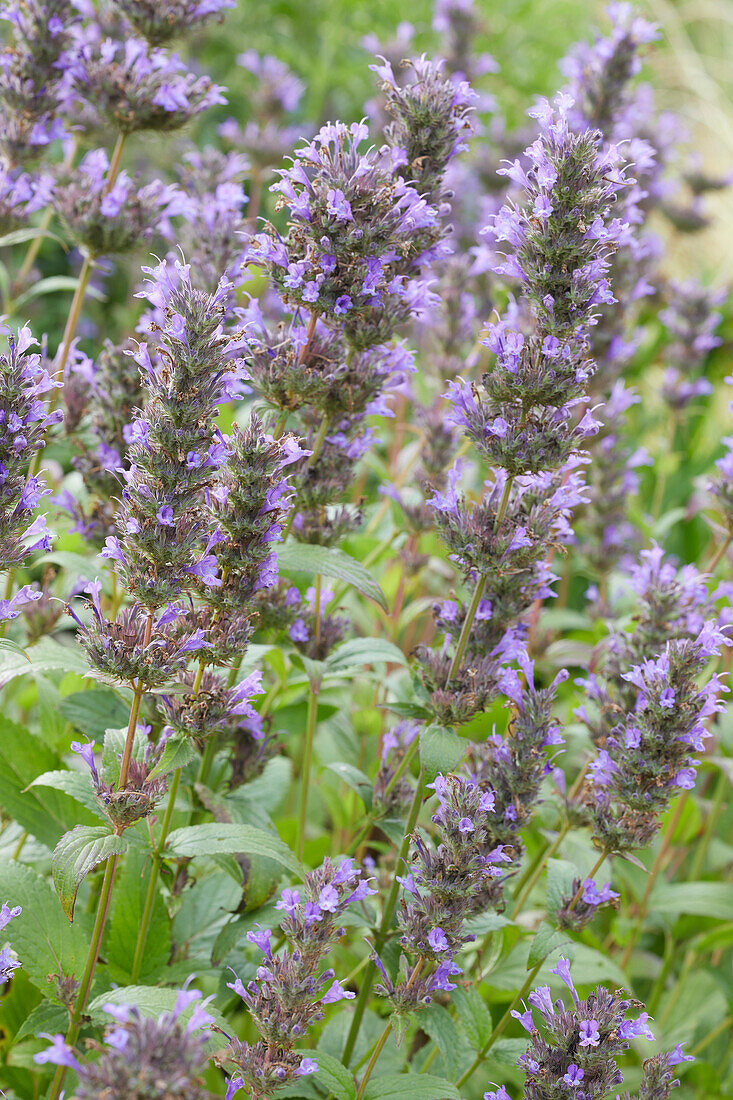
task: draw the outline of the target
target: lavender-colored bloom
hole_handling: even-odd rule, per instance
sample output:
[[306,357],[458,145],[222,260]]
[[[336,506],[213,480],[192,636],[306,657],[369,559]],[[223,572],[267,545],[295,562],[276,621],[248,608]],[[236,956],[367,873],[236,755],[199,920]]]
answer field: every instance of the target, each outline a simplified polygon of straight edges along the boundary
[[[335,317],[335,303],[347,295],[353,307],[342,317],[349,342],[363,349],[389,339],[398,320],[410,316],[416,304],[407,282],[420,258],[415,235],[437,224],[438,213],[401,177],[391,159],[360,148],[369,134],[365,124],[328,123],[311,142],[297,151],[291,168],[280,170],[280,181],[270,188],[281,195],[281,204],[289,208],[291,221],[287,237],[282,239],[272,225],[256,238],[258,250],[252,260],[266,266],[287,301],[326,317]],[[331,213],[329,195],[338,191],[352,213],[347,222]]]
[[131,1097],[155,1094],[165,1081],[166,1097],[204,1100],[209,1094],[203,1078],[208,1062],[207,1029],[214,1019],[206,1010],[210,997],[195,1008],[187,1021],[183,1015],[201,995],[198,991],[185,988],[179,992],[175,1008],[156,1018],[143,1015],[137,1006],[107,1004],[103,1010],[115,1020],[108,1029],[98,1057],[91,1061],[79,1061],[60,1035],[54,1038],[52,1047],[35,1056],[35,1061],[42,1064],[47,1062],[72,1068],[78,1077],[74,1095],[81,1100],[97,1100],[101,1095],[113,1100],[127,1100]]
[[114,560],[128,590],[147,607],[157,608],[196,586],[221,586],[210,551],[216,539],[203,521],[203,495],[229,450],[213,427],[218,403],[228,397],[230,383],[237,378],[237,365],[230,350],[231,340],[222,335],[228,284],[224,283],[212,296],[193,289],[185,265],[168,266],[165,260],[158,268],[145,270],[151,277],[143,292],[162,316],[158,349],[151,356],[146,344],[140,344],[134,358],[140,368],[148,395],[144,411],[137,413],[121,505],[117,517],[118,536],[109,538],[102,555]]
[[41,356],[32,349],[38,345],[28,327],[24,326],[15,334],[8,328],[3,329],[8,343],[8,353],[0,357],[0,571],[20,566],[35,549],[50,549],[50,537],[44,516],[35,514],[38,504],[48,492],[42,479],[34,476],[28,477],[28,467],[34,455],[44,447],[47,429],[64,419],[61,411],[48,412],[44,397],[57,385],[49,375]]
[[52,191],[52,202],[74,243],[87,254],[94,257],[126,252],[140,245],[152,236],[162,218],[172,216],[182,210],[180,195],[175,188],[157,180],[142,187],[123,170],[109,188],[105,183],[109,166],[106,151],[99,149],[87,153],[73,172],[62,169]]
[[180,57],[165,50],[152,47],[143,39],[131,37],[122,42],[104,39],[85,28],[76,32],[76,51],[74,69],[76,90],[117,132],[128,133],[143,130],[168,131],[178,129],[198,113],[214,105],[226,102],[219,87],[207,77],[196,77],[187,70]]
[[543,1021],[541,1028],[533,1030],[529,1047],[517,1064],[526,1072],[524,1091],[525,1100],[547,1100],[551,1097],[577,1096],[581,1100],[600,1100],[623,1081],[616,1059],[628,1049],[630,1037],[629,1029],[636,1032],[635,1022],[625,1018],[635,1003],[620,992],[611,994],[599,986],[584,1000],[580,1000],[574,989],[566,960],[561,960],[554,972],[558,972],[569,987],[573,996],[573,1003],[568,1010],[560,999],[552,1003],[547,987],[536,990],[529,996],[529,1003],[538,1009]]
[[260,1039],[252,1045],[233,1038],[228,1047],[214,1056],[217,1064],[237,1067],[230,1079],[228,1095],[234,1095],[239,1088],[247,1086],[256,1094],[275,1092],[298,1077],[315,1072],[317,1064],[293,1048],[314,1023],[323,1018],[323,1006],[355,995],[336,980],[332,969],[322,969],[322,961],[332,945],[344,932],[338,921],[350,903],[355,903],[374,892],[351,860],[344,860],[337,866],[327,859],[320,869],[306,874],[303,888],[298,891],[285,890],[282,899],[282,931],[289,946],[273,955],[269,955],[269,931],[256,934],[268,951],[257,971],[256,979],[246,985],[238,978],[228,986],[243,1000],[253,1020]]

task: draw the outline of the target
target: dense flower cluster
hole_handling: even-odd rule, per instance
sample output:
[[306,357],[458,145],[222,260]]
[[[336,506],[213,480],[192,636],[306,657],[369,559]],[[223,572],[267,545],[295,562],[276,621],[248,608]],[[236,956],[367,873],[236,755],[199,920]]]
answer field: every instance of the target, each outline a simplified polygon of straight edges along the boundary
[[[14,334],[8,327],[4,331],[8,344],[8,353],[0,357],[0,569],[7,570],[22,564],[35,549],[50,549],[50,537],[44,515],[35,515],[38,504],[49,491],[40,477],[28,476],[29,465],[36,453],[44,447],[47,429],[63,420],[61,410],[49,412],[43,397],[57,385],[50,376],[41,356],[32,349],[38,345],[27,325]],[[17,608],[28,599],[37,598],[31,590],[25,587],[11,598],[0,601],[0,620],[13,618],[19,613]]]
[[247,1005],[260,1037],[254,1045],[232,1038],[228,1047],[215,1056],[219,1064],[236,1067],[229,1081],[227,1095],[231,1097],[247,1086],[254,1097],[263,1097],[303,1075],[307,1075],[318,1069],[315,1061],[300,1054],[295,1045],[323,1015],[323,1006],[356,996],[342,987],[331,968],[322,968],[323,957],[344,931],[338,923],[348,906],[362,901],[375,892],[348,858],[337,866],[327,859],[319,870],[306,874],[303,890],[286,889],[275,907],[282,913],[281,930],[290,947],[276,954],[271,944],[272,932],[268,929],[248,933],[247,938],[264,954],[254,979],[246,985],[238,978],[228,985]]
[[197,29],[204,21],[220,13],[225,9],[234,7],[236,0],[115,0],[116,6],[121,9],[136,29],[141,34],[154,46],[160,46],[172,39],[183,35]]
[[74,1094],[80,1100],[97,1100],[102,1096],[111,1100],[124,1100],[152,1095],[164,1095],[169,1100],[180,1097],[189,1100],[204,1100],[209,1094],[202,1078],[209,1058],[206,1051],[207,1031],[214,1019],[205,1009],[211,998],[194,1007],[187,1020],[183,1014],[202,996],[197,990],[183,989],[178,994],[174,1008],[156,1018],[143,1014],[137,1006],[111,1003],[104,1006],[104,1011],[115,1020],[105,1034],[104,1043],[93,1043],[93,1049],[99,1057],[81,1061],[60,1035],[52,1036],[52,1046],[35,1056],[36,1063],[66,1066],[74,1070],[78,1081]]

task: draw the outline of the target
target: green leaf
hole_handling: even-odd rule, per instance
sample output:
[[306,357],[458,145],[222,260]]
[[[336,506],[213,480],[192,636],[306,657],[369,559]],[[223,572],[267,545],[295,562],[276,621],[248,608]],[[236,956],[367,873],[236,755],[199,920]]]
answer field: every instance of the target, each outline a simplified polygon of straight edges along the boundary
[[701,882],[689,882],[673,884],[661,883],[656,886],[651,895],[649,906],[649,910],[658,913],[675,915],[684,914],[702,916],[728,921],[733,920],[733,889],[729,883]]
[[0,652],[5,651],[11,652],[15,654],[21,654],[30,665],[30,660],[22,646],[21,646],[11,638],[0,638]]
[[129,716],[130,707],[113,692],[106,690],[90,690],[73,693],[61,699],[59,709],[61,715],[79,731],[95,741],[101,741],[106,729],[110,727],[119,727],[125,724]]
[[[138,1008],[143,1017],[156,1019],[163,1013],[174,1011],[179,993],[179,990],[139,985],[117,988],[101,994],[91,1001],[87,1010],[95,1024],[109,1024],[112,1018],[104,1009],[106,1004],[130,1005]],[[226,1031],[231,1032],[231,1026],[213,1005],[209,1004],[205,1009],[214,1019],[214,1024]],[[225,1036],[212,1031],[209,1043],[210,1050],[222,1049],[228,1042]],[[195,1001],[180,1014],[180,1019],[184,1022],[188,1022],[200,1001]]]
[[[130,981],[131,973],[151,870],[151,862],[146,853],[132,849],[127,854],[116,880],[112,913],[108,923],[103,951],[112,979],[117,983],[126,984]],[[171,956],[171,937],[170,922],[159,886],[154,896],[150,922],[142,961],[141,980],[150,984],[164,975]]]
[[[17,244],[24,243],[40,237],[49,238],[60,244],[65,251],[68,251],[66,244],[60,237],[48,230],[40,227],[27,227],[12,231],[0,237],[0,247],[10,247]],[[72,280],[76,284],[77,280]]]
[[359,769],[348,763],[339,761],[328,764],[327,768],[337,774],[350,788],[356,792],[363,802],[367,809],[371,809],[373,797],[373,785],[367,776]]
[[434,780],[437,774],[448,774],[454,770],[466,750],[466,742],[451,729],[434,724],[423,728],[420,732],[420,744],[419,748],[421,764],[425,778],[430,782]]
[[537,964],[542,962],[553,952],[572,940],[567,933],[556,930],[548,921],[543,921],[538,928],[533,938],[530,948],[527,964],[527,970],[533,969]]
[[79,804],[62,791],[55,789],[38,792],[27,788],[39,774],[62,769],[62,762],[56,754],[29,730],[0,717],[0,805],[6,815],[11,817],[42,844],[53,849],[61,835],[77,823],[91,824],[96,819],[86,810],[80,811]]
[[283,842],[275,834],[244,824],[207,823],[176,829],[169,835],[167,853],[174,857],[191,857],[221,853],[257,855],[273,860],[296,875],[302,876],[303,870],[298,861]]
[[481,1049],[490,1037],[492,1030],[492,1021],[490,1013],[476,989],[472,987],[463,988],[459,986],[452,994],[452,1001],[462,1028],[473,1049],[477,1051]]
[[17,677],[31,673],[45,673],[51,671],[73,672],[82,675],[88,674],[88,665],[82,650],[76,645],[65,646],[51,638],[45,637],[21,653],[0,651],[0,688],[5,686]]
[[183,736],[172,738],[166,742],[160,759],[147,778],[152,779],[169,773],[183,767],[196,757],[197,753],[191,738]]
[[[15,300],[13,304],[15,313],[32,299],[60,291],[76,292],[78,281],[75,277],[59,275],[45,278],[35,283]],[[105,295],[94,286],[89,285],[86,290],[86,295],[99,301],[105,301]]]
[[546,907],[548,915],[552,917],[561,909],[566,900],[572,900],[573,893],[572,888],[574,880],[584,878],[574,863],[560,859],[550,859],[547,864],[547,884]]
[[338,1100],[353,1100],[356,1090],[353,1077],[337,1058],[320,1050],[299,1050],[298,1054],[312,1059],[318,1063],[318,1070],[309,1078],[322,1086],[326,1094],[332,1094]]
[[364,1093],[364,1100],[460,1100],[460,1094],[454,1085],[441,1078],[426,1074],[389,1074],[381,1077],[370,1079]]
[[299,543],[293,541],[286,544],[278,550],[278,558],[282,569],[287,572],[301,572],[313,575],[320,574],[341,580],[355,588],[364,595],[373,600],[386,611],[388,607],[385,595],[377,582],[361,563],[338,548]]
[[407,660],[402,650],[388,640],[380,638],[356,638],[339,645],[330,655],[325,662],[327,673],[336,673],[369,664],[397,663],[403,666],[407,665]]
[[83,972],[88,952],[88,933],[78,924],[70,925],[63,913],[56,895],[49,882],[28,866],[14,862],[0,865],[0,897],[22,907],[22,913],[13,919],[11,939],[27,976],[47,997],[49,992],[48,976],[64,974],[79,978]]
[[93,581],[100,577],[100,568],[98,559],[94,557],[90,558],[72,551],[52,550],[34,561],[37,566],[48,562],[59,566],[74,578],[81,576],[86,580]]
[[[578,942],[574,942],[572,950],[572,976],[576,985],[582,984],[595,985],[605,982],[614,982],[617,988],[623,988],[628,984],[628,979],[618,965],[608,956],[600,951]],[[571,951],[566,951],[569,956]]]
[[444,1062],[446,1076],[452,1078],[458,1076],[458,1056],[462,1043],[460,1034],[449,1012],[441,1005],[433,1003],[420,1011],[416,1019],[420,1027],[438,1048]]
[[65,770],[53,770],[41,774],[28,785],[28,789],[38,786],[48,787],[54,790],[61,790],[87,809],[99,819],[108,823],[108,819],[97,802],[90,781],[89,776],[77,771]]
[[86,876],[99,864],[114,855],[120,855],[126,851],[128,844],[126,839],[111,832],[103,826],[77,826],[62,837],[54,851],[52,859],[52,870],[54,885],[62,906],[70,921],[73,920],[74,909],[78,888]]
[[28,1036],[37,1036],[42,1032],[53,1034],[64,1031],[68,1025],[69,1017],[68,1011],[65,1007],[44,1001],[33,1009],[21,1026],[14,1038],[15,1043]]

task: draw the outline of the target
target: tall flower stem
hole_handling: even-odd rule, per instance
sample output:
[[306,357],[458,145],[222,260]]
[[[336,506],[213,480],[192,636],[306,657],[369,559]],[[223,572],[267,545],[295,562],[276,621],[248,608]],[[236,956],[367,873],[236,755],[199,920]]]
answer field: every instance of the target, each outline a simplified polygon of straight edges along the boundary
[[[118,860],[118,856],[112,856],[107,862],[102,888],[99,899],[96,918],[91,940],[89,952],[66,1038],[67,1045],[73,1047],[78,1037],[83,1013],[87,1002],[99,954],[103,934],[109,910]],[[58,1100],[68,1067],[59,1065],[56,1071],[49,1095],[49,1100]]]
[[[374,1068],[392,1030],[392,1021],[390,1020],[385,1027],[376,1044],[370,1058],[363,1076],[359,1085],[355,1100],[362,1100],[367,1085]],[[408,990],[418,977],[423,967],[423,960],[419,960],[411,975],[407,985]]]
[[311,681],[309,685],[309,690],[304,753],[301,768],[300,800],[296,855],[299,860],[303,860],[307,819],[308,796],[312,759],[313,743],[317,722],[318,701],[319,685]]
[[[447,689],[459,668],[468,643],[473,623],[487,584],[487,578],[482,575],[477,584],[461,630],[453,659],[451,663],[446,683]],[[513,483],[513,477],[507,477],[503,490],[494,524],[494,532],[499,529],[505,516]]]
[[652,891],[657,877],[663,865],[672,842],[673,836],[686,802],[686,798],[682,795],[678,800],[675,810],[668,824],[648,878],[645,890],[639,906],[637,918],[628,941],[626,945],[619,965],[625,969],[629,962],[643,923]]
[[511,1012],[522,1001],[535,979],[543,962],[539,962],[530,972],[525,982],[501,1018],[484,1045],[478,1053],[474,1061],[456,1082],[456,1086],[459,1090],[479,1067],[484,1060],[488,1052],[499,1038],[503,1032],[511,1016]]
[[[383,912],[378,932],[375,938],[375,954],[379,954],[386,940],[398,897],[400,885],[396,880],[408,852],[411,836],[416,824],[422,804],[424,780],[421,770],[405,828],[405,833],[397,859],[392,884]],[[341,1061],[348,1068],[377,970],[375,963],[370,960],[363,979]]]
[[159,875],[162,863],[162,854],[164,850],[169,830],[181,776],[181,769],[175,769],[169,790],[168,800],[160,834],[153,857],[153,863],[141,919],[131,971],[131,981],[134,985],[139,978],[147,937],[149,930]]

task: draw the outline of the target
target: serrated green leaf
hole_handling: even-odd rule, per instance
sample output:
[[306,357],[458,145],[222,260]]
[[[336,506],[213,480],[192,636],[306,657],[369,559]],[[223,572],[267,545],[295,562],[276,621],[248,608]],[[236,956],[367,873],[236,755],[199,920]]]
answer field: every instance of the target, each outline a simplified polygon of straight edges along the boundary
[[490,1012],[475,988],[471,987],[465,988],[459,987],[452,992],[451,998],[456,1011],[458,1020],[472,1048],[477,1051],[482,1048],[492,1033],[492,1021]]
[[69,1014],[65,1007],[44,1001],[33,1009],[21,1026],[13,1039],[16,1043],[29,1036],[37,1036],[44,1032],[50,1034],[62,1032],[68,1026]]
[[89,943],[88,934],[79,924],[70,925],[63,912],[51,884],[28,866],[17,863],[0,864],[0,897],[9,899],[13,905],[21,905],[22,911],[12,922],[12,942],[28,978],[47,996],[49,992],[48,975],[64,974],[81,978],[86,961]]
[[27,788],[39,774],[62,769],[62,762],[56,754],[29,730],[0,717],[0,803],[6,815],[11,817],[42,844],[52,850],[61,835],[77,823],[91,824],[97,819],[86,810],[80,810],[79,804],[62,791],[54,789],[41,792]]
[[361,770],[346,762],[338,761],[327,765],[328,769],[336,773],[350,788],[356,792],[363,802],[367,809],[371,809],[373,797],[373,786],[370,780]]
[[460,1094],[454,1085],[443,1079],[427,1074],[389,1074],[381,1077],[371,1078],[366,1087],[363,1100],[460,1100]]
[[124,853],[129,845],[126,839],[111,832],[103,826],[77,826],[61,838],[54,851],[52,859],[52,872],[54,885],[62,906],[70,921],[73,920],[74,908],[78,889],[84,879],[96,866],[110,857]]
[[160,759],[147,777],[151,779],[165,775],[179,768],[184,767],[197,756],[195,746],[190,738],[184,736],[172,738],[166,742]]
[[276,835],[245,824],[204,823],[200,825],[186,826],[173,831],[168,838],[167,853],[174,857],[191,857],[221,853],[256,855],[273,860],[300,877],[303,868],[284,843]]
[[104,690],[90,690],[88,691],[76,692],[62,698],[59,704],[59,710],[63,717],[82,733],[96,741],[101,741],[107,728],[122,726],[129,718],[130,707],[112,691]]
[[526,969],[530,970],[543,961],[554,951],[571,941],[567,933],[559,931],[546,921],[542,921],[533,938],[530,948]]
[[98,804],[88,776],[76,771],[66,770],[54,770],[43,773],[30,783],[27,789],[40,786],[63,791],[76,801],[87,809],[97,818],[108,823],[108,819]]
[[291,541],[278,549],[278,557],[281,568],[286,572],[301,572],[313,575],[323,575],[344,581],[378,604],[386,611],[388,607],[385,595],[377,582],[361,563],[340,549],[333,547],[324,547]]
[[457,1028],[450,1014],[443,1006],[433,1003],[420,1010],[417,1019],[420,1027],[438,1048],[444,1062],[446,1076],[450,1078],[458,1076],[458,1056],[461,1046],[461,1038]]
[[12,639],[8,638],[0,638],[0,652],[6,651],[22,655],[30,665],[30,659],[20,645]]
[[683,914],[704,916],[727,921],[733,920],[733,887],[728,883],[702,882],[690,882],[686,883],[661,883],[656,886],[651,895],[648,910],[660,913],[676,915]]
[[408,663],[403,651],[386,639],[378,638],[356,638],[341,644],[331,653],[325,662],[327,673],[337,673],[370,664],[396,663],[404,666]]
[[447,774],[453,771],[459,762],[467,747],[466,742],[451,729],[434,724],[423,728],[420,732],[420,742],[419,749],[422,768],[425,777],[430,783],[434,780],[437,774]]
[[345,1067],[335,1057],[320,1050],[303,1050],[298,1053],[317,1062],[318,1068],[314,1074],[309,1076],[318,1085],[322,1086],[326,1094],[332,1094],[338,1100],[353,1100],[356,1090],[353,1077]]

